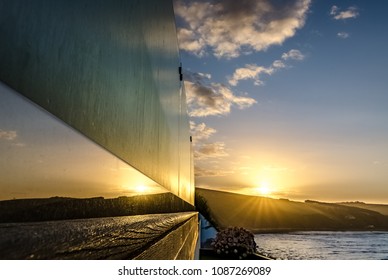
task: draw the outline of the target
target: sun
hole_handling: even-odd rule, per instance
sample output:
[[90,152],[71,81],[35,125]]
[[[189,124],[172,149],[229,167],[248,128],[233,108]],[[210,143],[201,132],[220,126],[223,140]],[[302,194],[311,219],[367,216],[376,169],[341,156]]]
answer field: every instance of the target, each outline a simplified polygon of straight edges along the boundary
[[143,193],[147,191],[147,186],[143,185],[139,185],[135,187],[136,191],[136,192],[141,193]]
[[267,196],[271,194],[271,189],[270,184],[266,181],[262,181],[257,189],[256,189],[258,193],[262,195]]

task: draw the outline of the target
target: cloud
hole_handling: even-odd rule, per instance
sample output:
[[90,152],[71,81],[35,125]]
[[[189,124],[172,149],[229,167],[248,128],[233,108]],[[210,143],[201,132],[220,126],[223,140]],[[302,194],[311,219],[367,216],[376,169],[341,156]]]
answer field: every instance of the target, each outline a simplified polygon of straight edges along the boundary
[[331,8],[330,15],[334,15],[333,16],[337,14],[339,10],[339,8],[335,5],[334,4]]
[[24,147],[27,145],[23,143],[21,143],[17,142],[19,143],[14,143],[11,145],[18,147]]
[[12,131],[12,130],[7,131],[0,129],[0,139],[9,140],[7,141],[12,141],[16,139],[17,137],[17,133],[16,131]]
[[191,134],[193,137],[194,160],[195,177],[205,177],[224,176],[226,171],[222,171],[217,164],[217,159],[228,157],[229,155],[226,150],[226,145],[222,142],[208,142],[208,139],[212,136],[217,132],[214,128],[209,127],[204,123],[200,123],[198,124],[193,121],[190,121]]
[[254,99],[247,96],[235,96],[231,89],[224,85],[219,83],[213,83],[209,81],[211,77],[209,74],[199,73],[193,73],[185,70],[184,76],[189,114],[192,117],[202,117],[219,115],[226,115],[230,113],[232,106],[237,106],[240,110],[251,106],[257,102]]
[[242,53],[248,53],[252,51],[262,51],[273,45],[280,45],[288,38],[294,36],[296,30],[304,26],[306,15],[312,0],[299,0],[281,1],[259,0],[255,1],[249,0],[224,0],[192,1],[176,0],[174,3],[175,12],[177,16],[183,23],[178,29],[178,37],[181,49],[195,54],[200,56],[208,52],[219,58],[224,57],[228,58],[237,57]]
[[283,53],[282,58],[284,60],[303,60],[305,57],[299,50],[293,49],[286,53]]
[[346,19],[355,18],[359,16],[359,13],[357,8],[353,6],[348,8],[347,10],[341,11],[340,8],[334,5],[335,6],[332,6],[330,11],[330,15],[332,15],[335,20],[342,20]]
[[234,173],[233,171],[229,170],[219,169],[221,168],[215,169],[211,169],[211,168],[195,166],[194,170],[195,174],[195,177],[220,177],[229,175]]
[[206,141],[217,132],[214,128],[209,127],[204,123],[200,123],[198,124],[193,121],[190,121],[190,126],[191,134],[193,138],[194,154],[195,160],[199,160],[207,158],[213,158],[229,156],[225,148],[225,143],[221,142],[213,142],[213,143]]
[[237,85],[239,81],[244,80],[249,80],[247,79],[254,80],[254,85],[262,85],[263,83],[261,78],[263,74],[271,75],[280,69],[288,66],[283,61],[290,60],[303,60],[305,57],[299,50],[293,49],[288,52],[282,54],[282,60],[275,60],[269,67],[259,66],[255,64],[246,64],[245,67],[237,68],[234,72],[232,76],[228,81],[230,85],[235,86]]
[[199,146],[197,150],[195,152],[194,150],[194,155],[195,159],[199,160],[211,158],[215,158],[226,157],[230,155],[226,152],[225,143],[221,142],[215,142],[213,143],[205,143]]
[[192,31],[188,29],[182,28],[181,27],[178,31],[178,36],[180,44],[180,48],[186,50],[186,51],[194,53],[199,56],[203,56],[205,52],[204,51],[205,43],[203,39],[199,38],[197,34],[196,34]]
[[211,177],[218,176],[221,174],[215,170],[205,168],[197,166],[195,166],[194,169],[194,173],[195,177]]
[[232,77],[228,81],[232,86],[236,86],[240,80],[242,80],[253,79],[255,84],[255,85],[259,85],[263,84],[263,83],[260,78],[261,78],[262,73],[263,74],[271,75],[275,70],[275,68],[271,66],[270,67],[266,67],[260,66],[253,64],[246,64],[245,67],[236,69]]
[[339,32],[337,33],[337,37],[338,37],[342,39],[346,39],[350,37],[350,34],[346,32]]
[[217,132],[214,128],[209,127],[204,123],[196,124],[195,122],[191,121],[190,122],[190,128],[194,146],[198,143],[202,141],[206,140],[211,137],[211,136]]

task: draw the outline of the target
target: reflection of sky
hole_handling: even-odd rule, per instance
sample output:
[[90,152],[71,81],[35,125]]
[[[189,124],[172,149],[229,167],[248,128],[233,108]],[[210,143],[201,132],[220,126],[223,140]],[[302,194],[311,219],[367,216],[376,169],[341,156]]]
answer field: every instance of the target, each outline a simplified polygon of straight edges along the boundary
[[129,196],[138,193],[160,193],[166,190],[159,185],[69,127],[62,122],[56,119],[4,85],[0,83],[0,200],[16,198],[61,196],[76,197],[89,197],[102,196],[106,197]]
[[[236,6],[234,1],[216,1],[218,5],[211,5],[209,0],[198,1],[201,5],[179,0],[176,8],[180,33],[183,65],[189,71],[187,92],[193,103],[189,105],[192,115],[196,153],[196,186],[239,191],[249,194],[249,189],[255,189],[261,181],[268,181],[276,196],[301,200],[306,199],[329,200],[362,200],[388,203],[388,122],[387,65],[388,33],[384,31],[388,25],[386,13],[387,4],[382,2],[378,6],[366,1],[304,1],[300,0],[280,1],[247,1]],[[271,41],[276,35],[282,38],[282,43],[276,44]],[[292,23],[300,25],[293,32],[288,32]],[[198,106],[205,112],[207,116],[198,116]],[[278,9],[271,10],[272,4],[279,4]]]

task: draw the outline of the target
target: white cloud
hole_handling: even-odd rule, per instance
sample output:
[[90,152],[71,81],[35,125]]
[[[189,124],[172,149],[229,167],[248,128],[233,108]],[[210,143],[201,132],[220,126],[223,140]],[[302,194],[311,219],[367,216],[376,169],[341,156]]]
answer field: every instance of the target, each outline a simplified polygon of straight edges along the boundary
[[334,4],[331,8],[330,15],[336,15],[338,12],[339,8],[335,5]]
[[235,86],[237,85],[239,81],[244,80],[254,80],[254,85],[262,85],[263,83],[262,78],[262,74],[271,75],[280,69],[288,66],[283,61],[290,60],[303,60],[305,57],[299,50],[293,49],[288,52],[282,54],[282,60],[275,60],[269,67],[259,66],[255,64],[246,64],[245,67],[239,68],[236,69],[233,74],[228,81],[230,85]]
[[338,32],[337,35],[337,37],[344,39],[351,37],[350,36],[350,34],[346,32]]
[[236,108],[243,109],[249,107],[256,103],[257,103],[254,99],[247,96],[235,96],[231,89],[224,85],[219,83],[214,83],[210,82],[210,75],[201,73],[194,73],[186,71],[184,74],[185,84],[189,114],[192,117],[202,117],[219,115],[226,115],[230,113],[232,105],[238,107]]
[[195,176],[203,177],[224,176],[224,171],[217,166],[218,159],[223,158],[229,156],[226,150],[226,146],[224,142],[208,142],[208,139],[212,136],[217,132],[214,128],[209,127],[204,123],[200,123],[198,124],[193,121],[190,121],[191,134],[193,138],[193,143],[195,166]]
[[358,9],[355,7],[349,7],[347,10],[341,11],[341,9],[335,5],[331,7],[330,15],[332,15],[334,19],[339,20],[354,18],[358,17],[359,15]]
[[276,60],[272,63],[272,67],[276,69],[284,68],[287,67],[285,63],[281,60]]
[[0,129],[0,139],[9,140],[7,141],[12,141],[16,139],[17,137],[17,132],[12,130],[7,131]]
[[203,39],[199,38],[198,37],[194,32],[188,29],[182,28],[178,30],[178,36],[180,44],[180,48],[193,53],[199,56],[203,56],[204,55],[204,51],[205,43]]
[[283,53],[282,58],[284,60],[303,60],[305,57],[299,50],[293,49],[286,53]]
[[240,80],[242,80],[253,79],[256,86],[257,85],[262,85],[263,83],[261,79],[261,75],[264,74],[271,75],[275,70],[275,68],[271,66],[270,67],[266,67],[260,66],[253,64],[248,64],[244,66],[246,67],[236,69],[234,73],[233,74],[232,78],[230,78],[228,82],[233,86],[236,86]]
[[214,128],[209,127],[204,123],[196,124],[195,122],[191,121],[190,122],[190,127],[192,138],[193,136],[193,141],[194,145],[195,145],[200,142],[209,138],[214,134],[217,132]]
[[294,0],[277,2],[268,0],[259,0],[255,1],[247,0],[224,0],[192,1],[176,0],[174,4],[175,14],[184,22],[184,26],[179,28],[178,36],[180,44],[180,48],[198,55],[202,55],[206,52],[211,52],[217,57],[224,57],[228,58],[237,57],[242,53],[265,50],[272,45],[280,45],[288,38],[294,36],[296,30],[302,28],[305,22],[305,19],[311,0]]

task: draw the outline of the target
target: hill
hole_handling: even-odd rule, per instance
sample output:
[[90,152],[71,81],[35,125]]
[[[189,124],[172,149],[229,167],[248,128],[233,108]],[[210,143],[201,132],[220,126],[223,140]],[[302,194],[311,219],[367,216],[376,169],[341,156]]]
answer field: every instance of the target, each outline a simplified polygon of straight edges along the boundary
[[193,206],[170,193],[161,193],[163,194],[143,195],[128,197],[121,197],[109,199],[104,199],[103,197],[87,198],[82,199],[78,198],[55,197],[49,198],[17,199],[0,201],[0,223],[21,222],[31,222],[55,220],[92,218],[121,216],[138,215],[158,213],[168,213],[190,211],[196,210]]
[[351,206],[332,203],[325,203],[313,201],[301,202],[290,201],[285,199],[276,199],[210,190],[197,188],[197,200],[202,200],[202,203],[196,205],[201,213],[203,208],[208,214],[208,218],[214,222],[218,228],[224,228],[230,226],[237,226],[246,228],[254,232],[273,231],[316,230],[388,230],[388,217],[378,212],[367,209]]
[[341,203],[336,203],[340,205],[341,205],[354,207],[366,209],[378,212],[386,216],[388,216],[388,205],[380,204],[368,204],[361,202],[343,202]]

